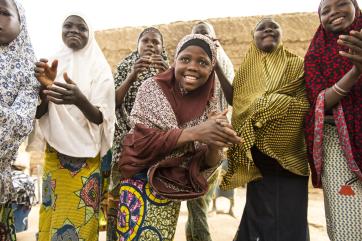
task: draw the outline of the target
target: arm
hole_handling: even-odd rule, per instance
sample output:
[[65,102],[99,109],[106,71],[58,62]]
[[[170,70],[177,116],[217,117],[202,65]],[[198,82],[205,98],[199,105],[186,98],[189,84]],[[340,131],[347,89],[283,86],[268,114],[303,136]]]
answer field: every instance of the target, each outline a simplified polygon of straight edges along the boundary
[[132,70],[120,87],[116,89],[115,95],[116,107],[119,107],[122,103],[129,89],[133,82],[137,80],[137,76],[143,69],[148,68],[151,63],[152,63],[149,57],[145,56],[146,57],[142,57],[136,61],[134,65]]
[[233,87],[225,75],[220,65],[219,66],[219,62],[218,61],[215,67],[215,71],[219,80],[226,99],[228,103],[228,104],[232,106],[233,92]]

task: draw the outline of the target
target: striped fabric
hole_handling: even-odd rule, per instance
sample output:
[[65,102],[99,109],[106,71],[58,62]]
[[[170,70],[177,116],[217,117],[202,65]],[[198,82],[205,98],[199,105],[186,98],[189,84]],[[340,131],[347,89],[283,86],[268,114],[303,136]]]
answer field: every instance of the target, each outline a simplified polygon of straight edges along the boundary
[[253,162],[250,151],[251,147],[256,145],[259,150],[278,161],[282,167],[298,175],[308,176],[309,172],[308,167],[303,132],[303,118],[309,106],[305,93],[303,65],[303,59],[293,54],[284,48],[281,43],[273,53],[266,53],[259,50],[253,41],[235,78],[233,86],[234,90],[232,124],[238,135],[244,139],[244,143],[230,148],[228,152],[229,164],[228,170],[224,177],[221,188],[226,189],[234,188],[261,177],[261,175]]

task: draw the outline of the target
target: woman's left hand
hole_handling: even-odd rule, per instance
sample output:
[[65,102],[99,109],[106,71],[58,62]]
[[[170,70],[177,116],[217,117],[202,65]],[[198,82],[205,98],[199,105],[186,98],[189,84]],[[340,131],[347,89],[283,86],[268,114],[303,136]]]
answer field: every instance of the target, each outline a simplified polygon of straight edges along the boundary
[[362,74],[362,32],[358,31],[352,30],[349,35],[340,35],[338,41],[337,39],[337,43],[341,45],[349,48],[349,52],[341,51],[339,53],[340,55],[346,57],[351,60],[351,61],[355,66],[360,74]]
[[47,96],[48,100],[56,104],[60,104],[69,105],[73,104],[77,106],[81,104],[85,97],[78,87],[69,77],[66,72],[63,75],[63,77],[66,82],[67,83],[54,82],[53,85],[46,87],[48,88],[42,92]]
[[168,64],[164,60],[161,55],[152,55],[151,58],[151,65],[149,66],[152,66],[157,69],[158,69],[160,73],[165,71],[169,68]]

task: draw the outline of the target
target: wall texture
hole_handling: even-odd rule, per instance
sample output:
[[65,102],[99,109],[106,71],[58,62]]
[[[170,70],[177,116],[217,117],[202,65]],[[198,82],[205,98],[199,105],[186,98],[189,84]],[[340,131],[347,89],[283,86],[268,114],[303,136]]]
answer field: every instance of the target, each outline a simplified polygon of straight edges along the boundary
[[[214,26],[217,36],[226,52],[233,62],[235,69],[237,69],[248,46],[251,40],[251,31],[263,16],[255,16],[253,17],[239,17],[227,18],[209,19],[208,21]],[[316,13],[295,13],[291,14],[285,14],[272,16],[275,20],[281,24],[283,31],[283,41],[285,46],[300,56],[304,56],[315,31],[319,23],[318,17]],[[132,51],[136,49],[136,42],[139,34],[145,27],[124,27],[126,28],[113,29],[96,32],[96,37],[99,44],[114,72],[117,64],[127,55]],[[172,63],[175,49],[178,42],[183,36],[191,32],[192,27],[197,21],[190,21],[186,22],[177,22],[155,26],[160,29],[164,36],[165,46]]]

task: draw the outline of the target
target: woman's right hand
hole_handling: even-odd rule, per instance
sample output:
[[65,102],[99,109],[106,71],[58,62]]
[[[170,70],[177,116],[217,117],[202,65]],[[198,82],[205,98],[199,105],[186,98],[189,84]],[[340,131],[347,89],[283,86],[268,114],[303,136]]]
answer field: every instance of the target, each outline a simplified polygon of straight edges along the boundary
[[148,68],[149,68],[150,65],[152,61],[151,62],[150,56],[142,56],[137,60],[133,66],[133,68],[130,74],[132,82],[136,80],[137,79],[137,75],[141,72]]
[[34,69],[37,80],[45,87],[52,85],[56,77],[57,73],[58,60],[54,60],[51,65],[50,67],[48,64],[48,60],[43,58],[39,60],[41,61],[35,63],[35,67],[36,66]]
[[350,59],[359,75],[362,74],[362,30],[358,31],[352,30],[349,35],[340,35],[338,41],[337,39],[337,43],[341,45],[349,48],[349,52],[341,51],[339,53],[340,55],[346,57]]
[[210,145],[220,148],[232,146],[230,145],[234,144],[238,144],[242,142],[242,140],[233,129],[231,124],[228,121],[225,115],[225,112],[217,114],[211,115],[207,121],[195,127],[194,127],[193,131],[195,135],[197,141]]

